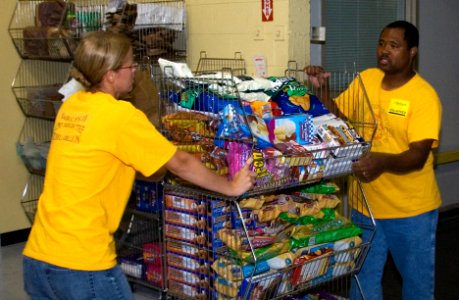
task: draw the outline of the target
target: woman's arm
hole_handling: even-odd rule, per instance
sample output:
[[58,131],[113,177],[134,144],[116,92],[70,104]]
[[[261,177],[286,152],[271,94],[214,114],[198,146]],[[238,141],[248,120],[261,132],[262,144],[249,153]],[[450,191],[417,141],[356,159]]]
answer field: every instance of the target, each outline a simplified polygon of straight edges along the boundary
[[237,173],[232,180],[228,180],[226,177],[217,175],[206,167],[197,159],[193,156],[181,150],[177,150],[173,157],[166,163],[166,168],[175,175],[189,182],[206,189],[230,196],[239,196],[252,188],[255,181],[255,174],[250,169],[251,159],[247,161],[243,168]]

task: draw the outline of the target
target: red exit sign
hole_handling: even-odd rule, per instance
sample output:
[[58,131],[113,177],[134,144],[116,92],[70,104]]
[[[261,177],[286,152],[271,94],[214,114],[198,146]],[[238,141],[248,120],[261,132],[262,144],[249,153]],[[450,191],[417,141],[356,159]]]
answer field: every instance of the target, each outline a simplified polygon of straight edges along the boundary
[[273,7],[273,0],[261,0],[262,12],[262,21],[264,22],[268,22],[273,21],[273,12],[274,14]]

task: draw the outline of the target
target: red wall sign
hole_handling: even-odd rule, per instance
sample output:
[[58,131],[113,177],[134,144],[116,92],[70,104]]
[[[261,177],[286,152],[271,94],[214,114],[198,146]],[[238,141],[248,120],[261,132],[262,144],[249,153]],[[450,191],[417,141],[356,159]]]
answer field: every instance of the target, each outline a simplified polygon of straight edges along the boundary
[[273,21],[273,12],[274,14],[273,6],[273,1],[275,0],[261,0],[262,12],[262,21],[265,22],[269,22]]

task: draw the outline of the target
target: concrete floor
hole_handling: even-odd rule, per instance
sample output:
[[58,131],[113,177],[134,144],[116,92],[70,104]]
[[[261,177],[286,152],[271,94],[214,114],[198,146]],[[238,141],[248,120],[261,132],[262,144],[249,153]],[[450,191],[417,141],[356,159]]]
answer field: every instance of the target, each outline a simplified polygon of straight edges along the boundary
[[[440,213],[440,217],[438,226],[437,241],[436,282],[436,299],[441,300],[455,300],[459,299],[459,295],[457,284],[459,281],[459,207],[452,210]],[[28,299],[23,289],[22,270],[22,249],[26,243],[18,243],[16,244],[0,247],[0,300],[26,300]],[[401,300],[401,280],[393,264],[389,261],[385,274],[383,282],[385,300]],[[139,285],[134,285],[134,292],[135,300],[160,299],[158,293]]]
[[[16,244],[0,247],[0,300],[25,300],[29,299],[23,288],[22,265],[22,250],[25,244],[26,243],[18,243]],[[153,291],[136,285],[134,292],[135,300],[158,299],[158,295]]]

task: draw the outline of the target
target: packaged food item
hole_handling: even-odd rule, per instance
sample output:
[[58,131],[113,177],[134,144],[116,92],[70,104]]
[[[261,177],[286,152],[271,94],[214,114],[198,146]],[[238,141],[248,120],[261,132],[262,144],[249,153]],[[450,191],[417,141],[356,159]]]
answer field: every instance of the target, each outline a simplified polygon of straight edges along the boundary
[[28,57],[44,58],[49,57],[66,57],[68,54],[64,44],[63,43],[63,39],[60,32],[58,27],[42,27],[28,26],[23,29],[24,49],[24,54]]
[[270,119],[266,122],[268,123],[269,139],[273,144],[285,143],[290,141],[294,141],[299,144],[302,145],[310,144],[313,140],[314,131],[312,119],[312,116],[308,114],[299,114],[295,115],[282,116]]
[[239,291],[239,283],[236,283],[225,279],[221,277],[217,277],[215,281],[215,287],[219,294],[225,295],[225,296],[229,297],[234,298],[238,295]]
[[309,93],[308,92],[306,87],[301,85],[297,82],[290,82],[290,84],[286,85],[281,92],[276,95],[273,99],[280,107],[284,114],[288,115],[301,114],[307,113],[314,117],[319,116],[330,113],[330,112],[317,96]]
[[268,272],[270,268],[266,261],[260,261],[255,264],[241,264],[240,262],[236,263],[235,259],[231,259],[226,257],[219,257],[212,265],[212,269],[221,277],[229,281],[233,282],[237,282],[241,281],[245,278]]
[[294,253],[293,253],[289,251],[267,260],[266,262],[271,269],[284,269],[292,265],[296,257]]
[[268,101],[253,101],[249,102],[249,104],[251,108],[252,115],[259,118],[272,118],[275,116],[280,116],[282,113],[276,102],[270,100]]
[[[54,26],[60,26],[62,21],[65,17],[66,9],[67,2],[63,0],[47,0],[41,2],[36,5],[35,20],[36,25],[41,27]],[[74,3],[68,2],[68,5],[74,7]]]
[[269,137],[268,128],[266,123],[265,120],[260,117],[251,115],[247,115],[247,121],[249,125],[251,131],[253,135],[256,140],[257,145],[260,149],[264,149],[268,147],[272,147],[273,145],[270,141]]
[[346,224],[341,226],[327,230],[313,233],[310,226],[306,225],[300,226],[295,227],[296,231],[293,232],[290,240],[290,244],[291,248],[299,248],[307,246],[315,245],[340,240],[345,238],[359,235],[362,233],[362,229],[357,226],[353,224]]
[[177,112],[175,113],[166,115],[162,118],[162,122],[165,129],[170,132],[173,140],[181,142],[193,142],[202,140],[205,137],[215,137],[216,131],[212,118],[206,115],[198,113],[192,112]]
[[327,271],[329,265],[330,259],[330,253],[333,251],[329,248],[323,248],[315,251],[315,252],[303,255],[295,259],[293,266],[298,266],[293,269],[291,280],[293,286],[298,286],[296,285],[302,284],[320,276],[324,275]]
[[270,299],[278,295],[282,280],[282,274],[278,272],[269,272],[245,279],[241,283],[239,290],[238,299],[245,300],[259,300]]
[[312,194],[333,194],[339,191],[340,189],[337,184],[331,181],[320,181],[320,182],[309,185],[305,187],[300,190],[301,195],[303,195],[303,193]]
[[236,103],[231,103],[227,105],[220,111],[219,110],[220,121],[218,125],[217,137],[221,138],[230,139],[236,139],[241,140],[251,138],[251,132],[246,122],[244,113],[241,106]]

